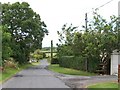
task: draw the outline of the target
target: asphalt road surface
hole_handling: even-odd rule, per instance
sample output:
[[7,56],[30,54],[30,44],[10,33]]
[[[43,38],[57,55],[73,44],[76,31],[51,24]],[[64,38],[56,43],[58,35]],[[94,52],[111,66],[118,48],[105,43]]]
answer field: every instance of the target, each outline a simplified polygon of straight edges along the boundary
[[41,60],[40,63],[40,65],[28,68],[28,69],[23,70],[7,81],[2,85],[2,88],[69,88],[69,87],[65,85],[65,83],[60,80],[61,79],[55,77],[53,73],[46,69],[45,68],[49,65],[47,61],[48,60]]

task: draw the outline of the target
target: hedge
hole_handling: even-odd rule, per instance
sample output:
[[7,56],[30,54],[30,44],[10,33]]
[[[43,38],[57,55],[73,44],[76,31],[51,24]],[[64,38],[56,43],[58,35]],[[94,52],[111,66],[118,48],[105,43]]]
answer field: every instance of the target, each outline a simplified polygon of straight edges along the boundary
[[89,58],[88,61],[88,71],[91,72],[96,72],[97,69],[99,69],[100,60],[96,57],[91,57],[93,58]]
[[[63,56],[59,58],[59,65],[62,67],[70,68],[80,70],[86,71],[86,58],[81,56],[76,57],[74,56]],[[98,60],[94,59],[90,60],[89,58],[88,63],[88,71],[91,72],[95,72],[98,67]]]

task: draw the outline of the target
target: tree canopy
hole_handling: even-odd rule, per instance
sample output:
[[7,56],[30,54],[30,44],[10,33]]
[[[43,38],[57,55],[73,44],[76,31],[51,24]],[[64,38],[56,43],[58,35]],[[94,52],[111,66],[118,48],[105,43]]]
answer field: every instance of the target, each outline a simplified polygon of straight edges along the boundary
[[[78,30],[78,28],[71,25],[68,28],[66,24],[64,25],[63,26],[62,31],[58,31],[59,38],[60,44],[58,44],[58,55],[59,57],[66,56],[85,57],[85,60],[89,61],[89,65],[92,64],[94,66],[94,64],[99,65],[97,64],[102,63],[100,62],[109,64],[108,63],[110,60],[110,56],[114,49],[115,50],[119,50],[120,44],[119,43],[120,39],[118,34],[117,23],[117,17],[113,16],[110,16],[110,21],[108,21],[105,19],[100,15],[96,12],[93,13],[93,18],[91,22],[89,23],[88,24],[88,29],[87,31],[83,30]],[[93,68],[97,68],[98,67],[91,67]],[[92,63],[90,63],[91,61]]]
[[[6,32],[10,34],[9,37],[11,34],[11,40],[10,38],[11,46],[10,44],[12,51],[13,49],[13,53],[12,57],[13,57],[20,63],[27,62],[27,61],[29,57],[29,53],[37,49],[41,49],[42,45],[42,41],[46,33],[47,34],[48,34],[48,30],[45,28],[47,27],[45,23],[41,20],[40,15],[33,11],[33,10],[27,2],[23,2],[21,3],[17,2],[12,4],[8,3],[2,4],[2,18],[0,20],[2,22],[2,26],[6,26],[7,28]],[[4,52],[4,49],[3,50]]]

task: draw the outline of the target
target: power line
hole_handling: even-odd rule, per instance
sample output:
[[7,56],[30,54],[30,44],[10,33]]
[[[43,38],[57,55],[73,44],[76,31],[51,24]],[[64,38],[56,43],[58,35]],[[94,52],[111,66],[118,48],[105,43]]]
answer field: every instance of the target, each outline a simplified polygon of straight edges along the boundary
[[[93,12],[93,9],[92,11],[85,13],[85,27],[86,33],[88,30],[88,26],[87,28],[88,20],[88,13]],[[97,8],[94,9],[93,7],[94,10],[99,10],[99,8],[101,8],[112,2],[114,0],[111,0],[102,5]]]
[[86,13],[90,13],[94,11],[93,10],[98,10],[103,7],[112,2],[113,1],[115,0],[111,0],[98,7],[94,9],[93,7],[92,10],[88,12]]
[[105,6],[115,0],[111,0],[102,5],[97,8],[95,9],[97,9],[101,8]]

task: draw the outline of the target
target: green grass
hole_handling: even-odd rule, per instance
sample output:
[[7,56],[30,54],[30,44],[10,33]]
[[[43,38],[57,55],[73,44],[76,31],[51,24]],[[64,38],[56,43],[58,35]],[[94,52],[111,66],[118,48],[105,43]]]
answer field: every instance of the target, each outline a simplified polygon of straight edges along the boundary
[[39,62],[36,62],[32,63],[32,65],[39,65],[41,63]]
[[96,75],[96,74],[83,71],[73,69],[60,67],[59,66],[58,64],[54,64],[49,66],[49,70],[60,73],[64,74],[73,75],[87,76],[92,76]]
[[105,90],[108,88],[108,89],[111,88],[118,88],[118,84],[114,82],[105,82],[103,83],[96,83],[98,84],[88,86],[87,88],[89,88],[89,90],[91,90],[97,88],[107,88]]
[[4,72],[1,73],[0,71],[0,83],[3,83],[4,82],[17,73],[22,70],[31,66],[39,65],[39,63],[31,63],[33,64],[28,64],[19,66],[19,69],[11,68],[6,68]]

